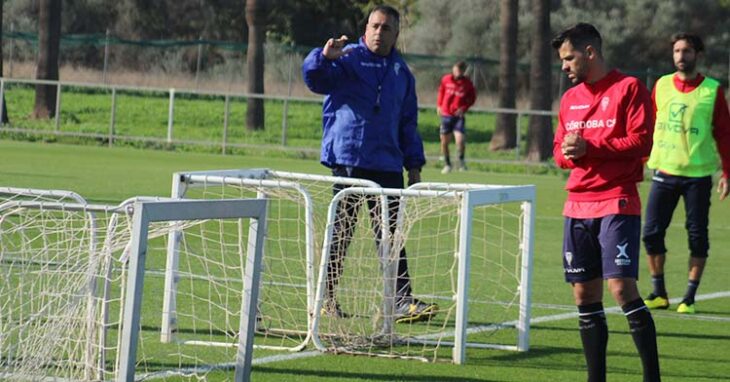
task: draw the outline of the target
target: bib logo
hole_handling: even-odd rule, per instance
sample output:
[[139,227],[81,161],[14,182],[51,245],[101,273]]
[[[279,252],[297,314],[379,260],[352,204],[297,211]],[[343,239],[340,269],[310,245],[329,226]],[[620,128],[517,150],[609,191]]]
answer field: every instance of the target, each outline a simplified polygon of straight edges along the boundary
[[682,122],[684,118],[684,114],[688,107],[686,104],[676,103],[671,103],[669,109],[669,121],[676,122]]
[[398,76],[400,68],[400,65],[397,61],[394,65],[394,71],[396,76]]
[[610,100],[608,96],[604,96],[601,101],[601,110],[605,112],[609,106]]

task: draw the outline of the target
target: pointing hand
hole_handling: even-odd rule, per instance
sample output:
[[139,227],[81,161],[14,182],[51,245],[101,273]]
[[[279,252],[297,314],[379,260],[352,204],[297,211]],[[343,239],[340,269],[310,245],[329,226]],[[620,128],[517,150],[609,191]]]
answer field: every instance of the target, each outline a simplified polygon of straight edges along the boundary
[[348,53],[349,50],[345,50],[343,49],[347,42],[348,38],[343,34],[339,39],[330,38],[325,44],[322,53],[324,57],[330,60],[335,60],[344,55]]

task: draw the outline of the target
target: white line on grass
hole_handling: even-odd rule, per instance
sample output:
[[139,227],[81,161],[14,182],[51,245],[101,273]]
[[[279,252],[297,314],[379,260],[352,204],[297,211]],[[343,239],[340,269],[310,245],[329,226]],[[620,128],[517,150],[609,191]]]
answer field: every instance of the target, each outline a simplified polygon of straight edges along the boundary
[[[531,324],[534,324],[578,317],[578,312],[564,313],[553,315],[538,317],[530,320]],[[730,291],[723,292],[717,292],[695,296],[695,301],[704,301],[719,298],[730,297]],[[730,321],[730,318],[713,316],[701,316],[704,320],[725,321]],[[616,306],[604,309],[605,313],[622,313],[621,308]],[[683,298],[675,298],[670,299],[670,303],[675,304],[681,302]],[[696,318],[689,315],[680,315],[684,318]],[[676,314],[672,316],[680,316]]]
[[[148,380],[166,377],[173,375],[185,375],[196,372],[207,372],[215,370],[223,370],[235,368],[235,364],[231,363],[222,363],[224,364],[213,365],[202,367],[198,367],[172,372],[160,372],[145,374],[141,376],[143,380]],[[260,358],[252,359],[253,365],[260,365],[277,362],[287,361],[305,358],[316,357],[327,354],[319,351],[308,351],[304,352],[274,355]],[[574,312],[564,313],[537,317],[530,320],[531,325],[542,323],[574,318],[578,317],[578,311]],[[670,317],[684,319],[692,319],[706,321],[711,321],[730,322],[730,318],[725,317],[702,315],[690,315],[670,314],[661,314],[662,317]],[[505,327],[510,327],[515,325],[517,321],[512,321],[499,324],[468,328],[467,333],[476,333],[486,331],[494,330]],[[702,301],[720,298],[730,297],[730,291],[725,291],[700,295],[696,296],[695,301]],[[618,314],[622,313],[620,307],[611,307],[604,310],[607,313]],[[422,341],[439,334],[432,334],[434,335],[420,336],[417,338]],[[681,298],[670,299],[670,303],[675,304],[681,302]],[[564,307],[558,305],[538,304],[544,306],[549,306],[562,309]],[[444,336],[443,332],[440,336]]]

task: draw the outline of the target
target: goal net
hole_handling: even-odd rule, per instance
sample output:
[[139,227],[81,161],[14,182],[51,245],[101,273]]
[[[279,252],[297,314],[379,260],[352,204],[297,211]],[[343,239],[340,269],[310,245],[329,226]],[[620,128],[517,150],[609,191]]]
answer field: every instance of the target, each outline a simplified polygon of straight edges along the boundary
[[[532,186],[499,186],[448,184],[418,184],[407,190],[372,188],[347,188],[336,195],[329,206],[326,236],[319,271],[313,328],[315,345],[321,350],[342,353],[421,359],[428,361],[450,357],[456,364],[465,362],[465,347],[471,346],[524,351],[528,349],[530,305],[530,284],[534,191]],[[405,273],[403,255],[407,261],[407,279]]]
[[[260,348],[297,351],[302,349],[309,343],[314,295],[314,270],[319,262],[328,205],[332,198],[334,183],[340,183],[348,186],[379,187],[376,183],[365,180],[257,169],[175,173],[173,177],[172,197],[192,199],[255,198],[268,200],[267,225],[261,281],[261,289],[257,312],[257,335],[255,345]],[[215,277],[222,287],[235,291],[237,281],[223,276],[226,269],[240,266],[236,259],[229,258],[219,262],[209,262],[202,266],[177,251],[177,245],[185,236],[173,231],[170,236],[164,293],[165,297],[162,322],[162,341],[214,346],[225,346],[230,344],[195,339],[195,331],[206,330],[215,322],[200,319],[199,308],[204,305],[206,311],[215,312],[225,322],[234,319],[237,312],[225,310],[225,304],[216,303],[216,289],[205,292],[191,289],[190,285],[197,279]],[[209,226],[200,234],[214,242],[224,232],[234,232],[229,221],[216,226]]]
[[[144,379],[164,379],[183,376],[195,380],[236,369],[238,373],[247,372],[243,362],[250,359],[250,350],[246,348],[252,334],[245,335],[250,310],[246,310],[246,298],[240,298],[253,270],[246,261],[238,261],[242,266],[230,270],[226,277],[238,280],[235,294],[218,286],[214,280],[197,280],[194,288],[201,290],[218,289],[219,300],[213,301],[237,312],[236,319],[208,314],[207,319],[216,323],[205,333],[198,333],[202,338],[236,345],[226,347],[207,349],[160,343],[159,334],[159,319],[161,312],[167,234],[173,229],[183,232],[185,239],[177,249],[188,258],[198,257],[200,265],[212,259],[234,258],[250,259],[252,233],[248,219],[234,219],[242,231],[222,232],[215,240],[201,234],[222,220],[253,215],[236,201],[209,201],[210,205],[196,208],[187,218],[180,213],[189,210],[190,201],[176,201],[177,205],[162,208],[160,221],[151,222],[144,234],[134,231],[132,215],[140,202],[153,200],[136,198],[115,206],[76,203],[84,198],[69,192],[0,188],[0,380],[67,380],[71,381],[124,380],[131,374]],[[135,238],[150,245],[142,251],[147,261],[141,266],[131,244]],[[131,259],[136,266],[133,272],[126,272]],[[197,311],[204,316],[206,304]]]
[[[319,350],[431,360],[451,356],[456,363],[464,362],[466,345],[527,351],[529,328],[529,273],[531,256],[534,192],[533,186],[514,187],[459,184],[421,183],[407,191],[382,189],[375,183],[357,179],[253,169],[177,173],[173,178],[173,196],[198,199],[239,198],[263,198],[269,202],[260,297],[257,308],[257,329],[256,346],[271,349],[301,350],[312,340]],[[200,277],[209,278],[216,267],[236,266],[224,263],[202,267],[189,266],[183,254],[177,253],[174,244],[182,238],[173,231],[168,250],[162,332],[163,341],[218,346],[226,344],[192,339],[191,334],[211,324],[200,320],[194,310],[203,305],[225,317],[231,315],[212,302],[215,295],[196,295],[194,304],[186,283]],[[398,262],[383,260],[406,251],[413,297],[419,301],[438,304],[438,313],[431,319],[405,324],[398,312],[403,309],[397,290],[402,285],[386,271],[398,273]],[[214,238],[227,229],[222,225],[201,234]],[[346,189],[345,194],[332,198],[334,185]],[[329,277],[331,263],[342,271],[340,276]],[[351,210],[348,217],[341,212]]]

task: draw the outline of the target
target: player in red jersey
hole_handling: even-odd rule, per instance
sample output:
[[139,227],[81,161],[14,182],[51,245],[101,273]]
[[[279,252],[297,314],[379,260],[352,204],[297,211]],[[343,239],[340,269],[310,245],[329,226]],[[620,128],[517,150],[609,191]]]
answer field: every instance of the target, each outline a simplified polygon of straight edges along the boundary
[[648,156],[651,150],[654,115],[649,91],[637,79],[608,68],[601,53],[601,35],[591,24],[580,23],[561,32],[552,42],[562,63],[562,69],[576,86],[568,90],[561,100],[558,125],[554,142],[554,160],[560,167],[571,170],[566,186],[568,193],[563,212],[565,219],[564,227],[563,260],[565,279],[572,285],[574,298],[579,312],[579,327],[588,370],[588,382],[605,381],[608,332],[603,305],[603,279],[607,279],[608,289],[625,314],[643,365],[644,381],[660,381],[656,331],[652,317],[637,289],[638,265],[640,245],[641,206],[637,185],[643,178],[643,158]]
[[441,155],[444,162],[442,173],[448,173],[452,169],[448,146],[453,134],[456,143],[459,160],[459,170],[463,171],[467,169],[465,161],[465,137],[466,133],[465,114],[474,103],[476,99],[476,92],[472,82],[465,74],[466,70],[466,63],[460,60],[452,68],[452,73],[443,76],[438,90],[437,101],[437,111],[441,119],[440,132]]

